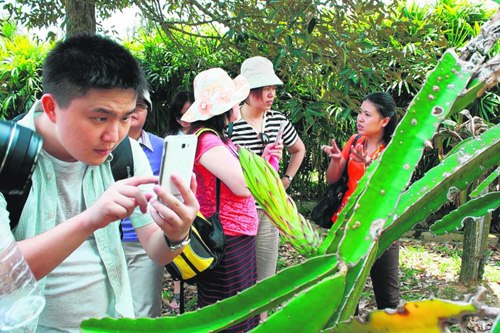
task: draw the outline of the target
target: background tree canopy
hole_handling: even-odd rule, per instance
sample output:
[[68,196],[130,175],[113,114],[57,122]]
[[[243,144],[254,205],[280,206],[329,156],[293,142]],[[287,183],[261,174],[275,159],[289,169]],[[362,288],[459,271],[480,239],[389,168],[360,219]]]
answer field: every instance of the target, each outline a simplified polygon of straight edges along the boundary
[[[323,176],[328,162],[318,148],[335,137],[338,142],[344,142],[354,131],[354,115],[363,97],[370,92],[382,90],[392,93],[401,111],[405,109],[424,81],[426,75],[448,47],[459,47],[479,32],[479,28],[496,10],[459,0],[438,0],[434,6],[415,5],[406,1],[396,1],[390,6],[387,1],[329,1],[279,0],[255,1],[242,0],[206,1],[173,0],[161,1],[24,1],[5,1],[3,8],[10,15],[3,18],[11,22],[22,22],[28,27],[64,26],[68,35],[84,31],[102,33],[101,22],[115,11],[136,5],[145,20],[131,39],[124,42],[142,62],[151,86],[155,108],[148,125],[151,131],[162,135],[166,124],[165,112],[172,96],[180,89],[189,89],[196,74],[206,68],[221,66],[235,76],[242,61],[249,56],[262,55],[273,61],[278,75],[286,83],[279,91],[279,99],[273,107],[287,114],[295,125],[307,148],[307,154],[298,176],[294,181],[295,195],[314,199],[325,186]],[[4,24],[0,70],[0,95],[2,115],[9,117],[27,109],[40,93],[40,64],[51,43],[16,35],[11,26]],[[498,123],[499,94],[497,87],[469,108],[473,117],[478,115],[490,123]],[[437,160],[437,151],[430,151],[424,158],[418,176]],[[454,121],[459,125],[465,121],[459,114]],[[498,53],[498,45],[492,51]]]

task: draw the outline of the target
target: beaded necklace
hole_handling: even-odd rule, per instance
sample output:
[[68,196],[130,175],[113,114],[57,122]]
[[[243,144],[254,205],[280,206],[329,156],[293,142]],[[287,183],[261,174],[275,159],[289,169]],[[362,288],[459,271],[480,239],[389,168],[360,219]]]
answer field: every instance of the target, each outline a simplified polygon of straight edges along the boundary
[[386,146],[382,143],[380,144],[379,144],[376,150],[371,154],[370,155],[371,160],[373,160],[377,158],[385,147]]

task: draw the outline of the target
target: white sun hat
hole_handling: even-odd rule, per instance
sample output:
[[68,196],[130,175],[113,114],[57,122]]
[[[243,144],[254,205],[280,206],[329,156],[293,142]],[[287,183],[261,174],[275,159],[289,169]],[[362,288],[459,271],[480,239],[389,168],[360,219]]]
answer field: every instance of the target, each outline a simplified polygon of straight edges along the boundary
[[210,119],[212,117],[226,112],[236,105],[238,105],[247,98],[250,90],[247,79],[241,75],[237,76],[234,80],[221,68],[213,68],[200,73],[195,77],[193,85],[195,100],[180,120],[192,123],[192,122]]
[[260,56],[256,56],[247,59],[242,63],[240,73],[247,79],[249,83],[250,89],[258,88],[267,86],[282,85],[283,83],[274,72],[273,65],[271,61],[264,57]]

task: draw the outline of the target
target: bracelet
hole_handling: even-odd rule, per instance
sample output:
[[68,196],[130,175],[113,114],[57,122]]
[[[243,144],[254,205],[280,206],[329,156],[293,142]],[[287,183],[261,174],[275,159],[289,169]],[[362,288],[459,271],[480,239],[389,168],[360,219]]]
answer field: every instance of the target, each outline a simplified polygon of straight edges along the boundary
[[281,177],[284,178],[289,178],[287,179],[291,182],[293,178],[292,176],[285,174]]
[[190,237],[191,233],[191,229],[190,229],[187,235],[182,241],[175,243],[171,243],[171,241],[169,239],[166,234],[164,234],[164,238],[167,244],[167,245],[171,251],[175,251],[189,244],[191,240]]

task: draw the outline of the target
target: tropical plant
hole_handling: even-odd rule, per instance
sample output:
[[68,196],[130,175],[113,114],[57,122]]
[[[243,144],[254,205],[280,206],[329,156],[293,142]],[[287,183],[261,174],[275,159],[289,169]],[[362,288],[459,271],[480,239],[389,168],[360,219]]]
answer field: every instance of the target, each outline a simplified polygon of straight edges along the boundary
[[[155,35],[155,26],[168,39],[176,51],[183,55],[183,59],[199,59],[198,63],[191,62],[185,69],[187,78],[192,78],[192,74],[221,63],[232,74],[236,74],[240,63],[246,57],[261,54],[271,59],[285,84],[279,91],[279,99],[274,107],[286,114],[295,126],[308,149],[301,170],[291,186],[296,199],[315,200],[325,189],[324,172],[327,162],[320,149],[321,145],[329,142],[333,137],[339,142],[345,142],[354,127],[354,115],[364,96],[374,90],[388,90],[395,98],[401,110],[407,106],[425,79],[425,74],[434,67],[445,49],[456,46],[450,43],[458,40],[452,36],[460,34],[452,20],[462,19],[468,27],[466,33],[477,33],[477,28],[492,14],[489,10],[475,5],[471,10],[468,3],[458,0],[446,0],[436,2],[440,10],[406,1],[396,1],[396,7],[387,6],[387,1],[353,2],[309,1],[261,1],[250,2],[242,0],[220,1],[187,1],[169,0],[160,5],[141,1],[135,3],[149,23],[147,27],[150,35]],[[450,15],[443,7],[460,13]],[[225,60],[219,63],[212,61],[213,57]],[[211,52],[199,52],[200,47]]]
[[[291,120],[308,149],[302,167],[291,186],[295,199],[314,200],[321,196],[326,186],[324,176],[327,162],[319,147],[334,138],[340,143],[345,142],[354,128],[353,115],[365,95],[375,90],[385,90],[393,95],[402,113],[425,80],[425,73],[435,66],[445,49],[470,38],[491,14],[492,10],[461,0],[436,0],[434,5],[422,6],[418,1],[394,0],[395,6],[388,5],[388,1],[267,1],[227,0],[223,1],[195,0],[184,1],[170,0],[160,2],[121,0],[107,0],[95,2],[97,20],[102,20],[115,11],[135,5],[143,17],[144,31],[139,30],[134,37],[138,46],[136,55],[141,59],[151,84],[155,107],[146,128],[159,135],[163,134],[166,122],[165,115],[169,101],[178,89],[191,87],[194,75],[208,67],[222,66],[233,75],[239,72],[239,66],[246,57],[261,54],[271,59],[285,84],[279,93],[276,109],[284,112]],[[67,17],[66,8],[76,1],[12,1],[4,3],[4,10],[28,27],[44,27],[65,24],[73,19]],[[494,89],[470,107],[471,113],[493,123],[497,123],[498,90]],[[424,173],[435,164],[437,157],[431,154],[424,159],[430,163],[418,167]]]
[[[81,328],[85,332],[112,331],[154,331],[173,330],[177,332],[198,332],[217,331],[282,304],[268,320],[255,328],[252,332],[286,331],[318,332],[322,329],[329,332],[359,332],[363,327],[351,319],[373,262],[391,244],[429,214],[448,201],[453,194],[466,188],[469,183],[480,177],[490,168],[497,166],[500,147],[500,125],[492,126],[479,136],[462,141],[436,166],[411,185],[410,180],[424,149],[440,124],[453,114],[462,110],[480,95],[483,91],[496,85],[500,74],[500,54],[486,61],[478,54],[485,54],[500,37],[500,11],[483,28],[480,38],[473,40],[457,54],[452,48],[446,51],[437,65],[429,74],[423,86],[413,100],[397,128],[393,139],[379,159],[373,162],[319,250],[323,255],[312,257],[300,265],[286,269],[229,299],[181,316],[156,319],[105,319],[84,321]],[[428,301],[421,304],[410,303],[393,315],[375,314],[365,328],[373,332],[389,328],[395,329],[404,316],[406,330],[413,324],[422,324],[419,318],[427,317],[425,331],[438,331],[438,318],[472,314],[500,316],[500,309],[486,307],[477,303],[460,304],[454,302]],[[480,196],[443,219],[444,228],[441,223],[433,229],[445,232],[460,227],[465,216],[478,216],[500,205],[500,191]],[[493,330],[500,329],[498,319]],[[424,314],[418,313],[417,308],[424,308]],[[388,324],[383,327],[377,326],[381,321]]]
[[41,68],[49,45],[40,43],[31,39],[26,36],[17,35],[15,26],[8,22],[2,23],[2,35],[0,38],[0,116],[9,119],[18,114],[29,110],[31,106],[41,92]]

